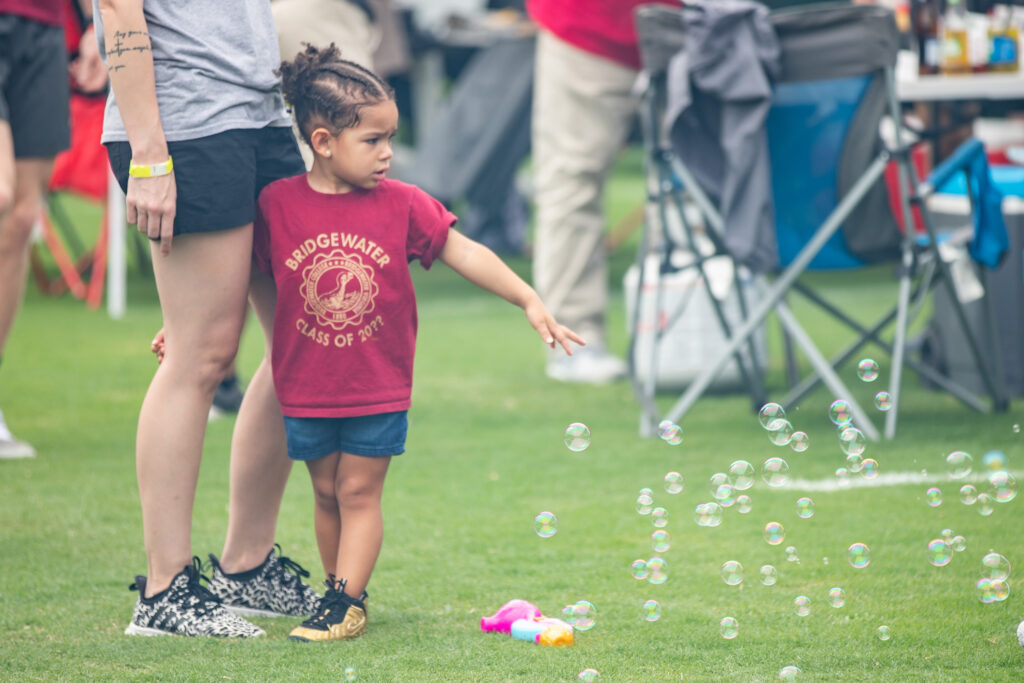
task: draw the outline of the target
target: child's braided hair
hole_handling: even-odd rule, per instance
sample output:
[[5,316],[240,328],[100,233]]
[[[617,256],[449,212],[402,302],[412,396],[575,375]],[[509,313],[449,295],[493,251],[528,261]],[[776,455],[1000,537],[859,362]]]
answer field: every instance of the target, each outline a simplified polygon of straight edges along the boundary
[[340,51],[334,43],[323,49],[304,42],[304,49],[291,61],[283,61],[278,71],[281,77],[284,96],[292,109],[304,140],[309,144],[312,131],[319,127],[326,127],[335,136],[343,129],[359,124],[361,108],[395,98],[393,90],[385,81],[371,71],[353,62],[342,59]]

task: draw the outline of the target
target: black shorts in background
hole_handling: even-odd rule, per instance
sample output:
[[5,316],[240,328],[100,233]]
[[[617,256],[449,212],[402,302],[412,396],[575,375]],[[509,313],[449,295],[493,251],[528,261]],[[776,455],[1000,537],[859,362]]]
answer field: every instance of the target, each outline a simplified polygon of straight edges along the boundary
[[[291,128],[268,126],[256,129],[231,130],[192,140],[168,142],[177,189],[177,205],[173,231],[174,235],[225,230],[248,224],[254,221],[258,195],[266,185],[276,180],[301,174],[306,170]],[[112,170],[123,191],[127,191],[128,171],[132,154],[128,142],[113,142],[106,145]]]
[[70,146],[70,128],[68,66],[63,28],[45,25],[13,14],[0,14],[0,118],[8,122],[12,130],[15,158],[52,158]]

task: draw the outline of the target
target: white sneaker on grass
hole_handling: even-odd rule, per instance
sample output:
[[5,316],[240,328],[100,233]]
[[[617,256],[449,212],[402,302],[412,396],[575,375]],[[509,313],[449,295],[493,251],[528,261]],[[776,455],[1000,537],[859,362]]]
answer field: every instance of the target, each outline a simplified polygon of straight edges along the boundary
[[34,448],[26,442],[16,439],[12,434],[6,424],[3,417],[2,411],[0,411],[0,459],[9,459],[30,458],[36,455]]
[[572,356],[567,355],[560,349],[556,349],[557,353],[549,355],[546,370],[547,377],[564,382],[588,384],[604,384],[625,378],[627,374],[627,367],[624,361],[610,353],[604,347],[591,345],[575,348]]

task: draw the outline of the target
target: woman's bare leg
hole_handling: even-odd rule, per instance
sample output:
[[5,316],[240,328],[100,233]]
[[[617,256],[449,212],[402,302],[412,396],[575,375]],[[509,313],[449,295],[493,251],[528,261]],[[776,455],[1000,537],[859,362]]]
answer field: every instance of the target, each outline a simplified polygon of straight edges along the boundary
[[225,572],[234,573],[246,571],[260,565],[273,547],[280,505],[292,464],[288,457],[283,421],[274,390],[270,364],[272,332],[276,294],[275,285],[270,277],[253,265],[249,293],[250,301],[265,335],[265,355],[247,388],[236,420],[231,447],[228,529],[220,563]]
[[171,254],[162,255],[157,244],[152,249],[154,272],[161,304],[167,350],[145,396],[139,418],[136,447],[136,461],[148,568],[147,597],[163,590],[192,558],[190,537],[193,505],[207,419],[213,394],[236,353],[245,310],[245,298],[249,277],[252,225],[211,233],[176,236]]

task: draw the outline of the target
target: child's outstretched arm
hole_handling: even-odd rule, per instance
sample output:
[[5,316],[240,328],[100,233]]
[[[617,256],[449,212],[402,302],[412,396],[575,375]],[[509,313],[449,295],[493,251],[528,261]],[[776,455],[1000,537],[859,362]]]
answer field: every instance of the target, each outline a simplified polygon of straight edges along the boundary
[[556,343],[561,345],[568,355],[572,355],[570,341],[584,346],[584,340],[568,328],[558,323],[548,311],[536,291],[513,271],[491,250],[454,229],[450,229],[447,241],[439,256],[440,260],[472,283],[497,295],[522,308],[529,322],[540,335],[544,342],[554,349]]

